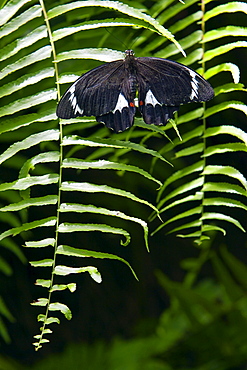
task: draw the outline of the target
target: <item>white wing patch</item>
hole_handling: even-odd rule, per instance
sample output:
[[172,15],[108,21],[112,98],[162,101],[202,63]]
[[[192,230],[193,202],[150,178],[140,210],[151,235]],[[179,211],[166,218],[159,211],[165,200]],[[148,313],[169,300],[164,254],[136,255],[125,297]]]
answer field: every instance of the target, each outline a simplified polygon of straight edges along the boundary
[[190,99],[193,100],[195,98],[199,99],[198,98],[198,90],[199,86],[198,85],[198,81],[196,79],[196,73],[194,71],[190,70],[189,69],[189,73],[192,79],[191,82],[191,86],[192,90],[191,92]]
[[129,107],[129,105],[127,100],[121,92],[118,97],[118,99],[115,107],[112,112],[114,114],[117,110],[121,112],[123,108],[127,107],[128,109]]
[[67,91],[71,93],[69,100],[70,101],[74,111],[74,114],[78,113],[82,115],[83,113],[83,109],[81,109],[77,103],[77,99],[75,93],[75,85],[72,85],[70,89]]
[[161,104],[155,97],[150,89],[149,89],[146,95],[145,100],[145,105],[150,104],[153,106],[158,105],[156,104],[161,105]]

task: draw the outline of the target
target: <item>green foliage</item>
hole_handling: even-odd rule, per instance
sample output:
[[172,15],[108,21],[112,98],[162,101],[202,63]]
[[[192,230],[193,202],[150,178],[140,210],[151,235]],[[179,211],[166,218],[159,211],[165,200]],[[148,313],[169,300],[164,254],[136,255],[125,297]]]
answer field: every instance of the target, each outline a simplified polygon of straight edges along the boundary
[[[210,370],[215,368],[221,370],[239,368],[246,363],[247,323],[246,311],[247,307],[246,293],[247,269],[245,265],[240,262],[222,246],[220,253],[220,257],[210,251],[207,257],[211,259],[218,282],[207,279],[192,288],[183,283],[173,282],[160,271],[157,272],[157,278],[170,297],[171,305],[169,309],[165,310],[160,319],[154,334],[145,337],[141,337],[126,341],[119,338],[108,344],[103,342],[96,343],[92,345],[82,344],[70,344],[62,354],[51,356],[32,367],[33,370],[52,369],[56,366],[63,370],[73,367],[75,369],[86,368],[108,370],[125,369],[138,370],[142,369],[146,370],[197,369]],[[192,266],[192,261],[184,263],[184,267]]]
[[[1,183],[0,188],[1,194],[14,191],[18,192],[14,202],[3,203],[1,210],[5,216],[4,221],[11,227],[0,234],[0,241],[42,227],[44,238],[30,241],[30,233],[24,246],[35,248],[53,248],[54,252],[53,258],[44,258],[30,262],[33,267],[51,268],[51,280],[38,279],[36,284],[49,290],[48,298],[39,298],[32,305],[46,307],[45,315],[39,313],[38,320],[42,323],[41,334],[35,336],[37,349],[48,340],[42,337],[52,331],[45,326],[60,320],[50,315],[51,311],[60,311],[66,318],[71,319],[71,310],[63,303],[51,303],[51,293],[68,288],[73,293],[76,288],[76,283],[62,284],[55,284],[54,279],[57,275],[64,276],[87,271],[95,281],[101,283],[102,277],[96,267],[90,266],[74,267],[67,265],[60,265],[56,262],[58,255],[79,257],[114,259],[125,263],[137,277],[130,265],[126,260],[114,254],[83,249],[58,243],[64,233],[93,232],[101,232],[121,236],[120,243],[125,246],[129,244],[131,237],[128,231],[120,227],[115,227],[110,224],[109,217],[132,222],[139,224],[143,229],[146,248],[148,249],[148,223],[139,217],[130,216],[117,207],[112,209],[100,206],[100,202],[95,204],[84,204],[87,194],[100,194],[123,198],[144,205],[159,213],[155,206],[143,198],[118,186],[109,186],[104,179],[102,184],[85,182],[85,177],[80,176],[81,181],[62,181],[67,170],[84,171],[92,169],[99,172],[103,170],[114,171],[118,178],[118,173],[123,175],[128,172],[144,178],[161,186],[161,182],[140,166],[130,164],[123,158],[131,151],[141,153],[147,157],[155,158],[167,162],[159,152],[127,139],[127,133],[125,140],[116,140],[116,134],[109,138],[103,138],[108,134],[107,130],[98,129],[93,136],[83,137],[79,135],[71,135],[71,121],[61,121],[58,128],[55,112],[57,95],[60,96],[60,82],[68,82],[75,78],[72,74],[59,78],[57,63],[77,58],[91,58],[107,61],[111,58],[122,57],[122,53],[99,48],[79,50],[76,44],[76,50],[67,50],[56,55],[55,42],[83,31],[95,29],[109,25],[114,26],[133,25],[150,29],[161,34],[177,44],[172,35],[155,20],[137,9],[117,2],[92,1],[80,2],[54,7],[47,12],[45,3],[36,4],[31,1],[9,1],[0,13],[3,24],[1,29],[2,41],[1,59],[6,62],[0,76],[7,81],[1,88],[1,97],[9,96],[0,109],[0,114],[3,118],[1,124],[2,140],[13,141],[0,156],[0,163],[8,166],[10,160],[15,160],[17,171],[17,179]],[[133,20],[107,20],[101,24],[97,21],[82,24],[72,27],[64,27],[63,19],[59,17],[72,11],[71,10],[86,7],[111,8],[133,18]],[[31,207],[48,207],[52,205],[58,208],[47,217],[38,217],[34,220],[25,222],[20,219],[13,225],[10,216],[17,211],[17,215]],[[79,216],[90,213],[104,216],[106,221],[102,223],[69,222],[71,212]],[[95,126],[91,119],[73,120],[73,126],[76,122],[80,130],[80,121],[87,127]],[[60,19],[57,24],[58,28],[52,32],[50,23],[53,18]],[[33,148],[31,159],[25,152]],[[62,202],[68,192],[69,202]],[[82,193],[84,198],[74,195],[78,192]],[[58,189],[55,193],[52,185],[56,185]],[[88,154],[90,147],[94,150],[92,154]],[[59,169],[54,169],[51,164],[56,164]],[[8,139],[8,131],[14,134]],[[76,14],[73,15],[78,23]],[[34,196],[41,193],[46,195]],[[157,132],[155,128],[151,132]],[[105,157],[110,160],[101,159]]]
[[[158,206],[161,214],[165,212],[167,221],[158,227],[156,232],[165,227],[170,227],[169,232],[179,232],[178,236],[196,238],[199,245],[208,237],[208,231],[219,230],[218,225],[214,226],[212,222],[219,221],[224,221],[232,223],[245,232],[244,228],[236,218],[230,216],[227,209],[235,207],[246,209],[245,201],[246,197],[246,178],[237,168],[227,165],[222,165],[221,159],[217,159],[220,164],[214,164],[216,155],[232,152],[246,151],[246,133],[236,126],[218,124],[213,127],[207,127],[206,119],[213,118],[222,111],[232,109],[241,111],[246,116],[247,112],[246,105],[240,101],[227,100],[223,94],[240,90],[246,92],[244,86],[239,83],[239,71],[236,65],[225,63],[218,65],[215,59],[218,55],[222,60],[230,49],[247,46],[246,41],[228,42],[218,47],[213,46],[212,41],[227,37],[244,37],[246,29],[236,26],[229,26],[205,32],[209,20],[227,12],[246,11],[246,3],[234,2],[213,7],[207,13],[203,1],[200,9],[204,15],[201,25],[202,41],[200,48],[196,49],[196,58],[201,60],[203,66],[199,70],[207,79],[216,78],[225,70],[230,70],[234,83],[222,84],[219,78],[215,87],[215,95],[220,103],[216,103],[208,108],[204,106],[203,111],[196,110],[178,118],[178,124],[184,125],[188,122],[186,133],[182,135],[183,141],[176,139],[173,147],[169,144],[164,146],[162,152],[166,153],[172,150],[181,167],[169,177],[159,191],[158,200]],[[210,142],[211,137],[225,135],[229,137],[226,143],[214,145]],[[192,47],[197,47],[198,41],[196,37],[190,37],[190,42],[185,44],[182,40],[178,39],[185,50]],[[202,116],[201,125],[196,127],[188,120]],[[188,208],[183,213],[176,211],[182,204]],[[176,217],[167,217],[167,210],[176,214]],[[194,61],[188,53],[187,65]],[[210,63],[210,68],[205,70],[205,62]],[[195,12],[189,19],[198,17]],[[158,56],[164,56],[162,51]],[[196,218],[191,222],[194,214]],[[171,52],[164,55],[170,56]],[[231,191],[234,186],[235,192]],[[213,196],[213,191],[217,196]]]
[[[127,265],[137,279],[134,270],[125,259],[108,251],[93,250],[94,246],[74,243],[79,232],[82,241],[86,232],[108,233],[112,244],[128,245],[131,240],[128,223],[140,225],[143,232],[144,244],[148,250],[148,229],[146,212],[153,211],[150,220],[157,219],[158,225],[153,233],[176,233],[182,238],[192,238],[200,246],[219,230],[223,235],[231,225],[244,232],[244,226],[235,209],[246,211],[246,197],[247,181],[235,156],[246,151],[247,137],[241,123],[247,113],[247,106],[234,95],[238,93],[245,94],[246,90],[240,82],[238,65],[228,60],[228,51],[246,47],[246,28],[235,25],[225,25],[216,29],[210,29],[211,21],[236,12],[247,13],[247,4],[243,2],[230,2],[216,7],[212,1],[200,2],[200,10],[196,0],[151,2],[150,8],[144,12],[136,2],[133,6],[121,2],[92,0],[69,2],[54,5],[53,1],[9,0],[0,11],[0,31],[1,43],[0,58],[2,65],[0,95],[2,102],[0,110],[0,138],[3,149],[0,157],[3,173],[0,189],[2,230],[0,236],[1,246],[8,249],[24,263],[25,258],[19,246],[24,238],[26,247],[37,250],[37,260],[30,262],[33,267],[41,268],[41,275],[35,285],[44,288],[46,298],[39,298],[32,304],[40,309],[38,320],[41,324],[41,333],[35,336],[36,350],[49,341],[46,336],[51,333],[50,324],[60,322],[57,311],[70,320],[73,314],[67,305],[57,301],[56,293],[65,290],[76,291],[76,283],[64,279],[69,275],[87,272],[94,281],[101,283],[102,277],[96,266],[84,266],[85,258],[117,260]],[[198,62],[201,66],[197,71],[214,83],[216,99],[207,105],[187,107],[176,120],[165,127],[146,126],[140,118],[135,118],[135,127],[116,136],[90,118],[58,121],[55,112],[57,100],[61,95],[60,87],[72,82],[85,70],[91,69],[99,62],[107,62],[124,57],[117,40],[123,40],[126,45],[134,40],[136,54],[172,58],[187,65]],[[196,322],[195,339],[205,325],[209,333],[222,327],[221,316],[226,309],[230,321],[234,305],[242,324],[246,325],[241,309],[245,310],[245,301],[235,307],[235,297],[224,296],[226,306],[218,308],[210,295],[219,289],[217,283],[210,284],[204,300],[199,288],[195,291],[190,287],[207,258],[203,252],[196,261],[188,261],[187,290],[180,284],[174,283],[159,275],[160,281],[176,303],[164,315],[181,324],[178,330],[160,326],[160,330],[170,330],[170,343],[162,338],[154,338],[147,356],[160,355],[190,331]],[[212,261],[221,283],[225,286],[235,286],[218,257],[212,254]],[[170,369],[170,362],[159,359],[144,363],[147,369]],[[224,251],[222,257],[230,270],[238,263]],[[12,274],[12,268],[3,258],[0,262],[1,271],[6,274]],[[225,153],[232,154],[234,163],[224,163]],[[5,340],[9,340],[3,323],[0,331]],[[204,313],[202,320],[195,311],[200,305]],[[157,195],[154,186],[159,186],[157,202],[149,201]],[[1,314],[11,321],[12,316],[2,309]],[[142,183],[146,185],[147,193],[138,190]],[[106,32],[105,27],[114,27],[114,34]],[[72,266],[71,258],[77,260],[78,266]],[[51,269],[50,278],[45,278],[47,269]],[[169,31],[161,25],[169,21]],[[243,280],[238,274],[235,278],[243,285]],[[179,136],[174,134],[174,124],[179,131]],[[245,348],[239,347],[240,359]],[[211,364],[206,364],[202,369],[210,369]],[[226,307],[230,298],[231,304],[228,312]],[[71,238],[62,241],[68,233]],[[187,57],[180,58],[185,50]],[[157,350],[151,352],[158,342]],[[244,296],[241,290],[238,297]]]

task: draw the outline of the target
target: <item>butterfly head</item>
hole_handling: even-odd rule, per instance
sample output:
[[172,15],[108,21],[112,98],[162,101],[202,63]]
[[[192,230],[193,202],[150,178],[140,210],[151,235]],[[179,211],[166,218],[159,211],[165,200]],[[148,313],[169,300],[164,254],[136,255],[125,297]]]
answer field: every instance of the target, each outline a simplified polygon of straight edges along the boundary
[[125,50],[125,57],[134,57],[134,51],[130,49],[131,50]]

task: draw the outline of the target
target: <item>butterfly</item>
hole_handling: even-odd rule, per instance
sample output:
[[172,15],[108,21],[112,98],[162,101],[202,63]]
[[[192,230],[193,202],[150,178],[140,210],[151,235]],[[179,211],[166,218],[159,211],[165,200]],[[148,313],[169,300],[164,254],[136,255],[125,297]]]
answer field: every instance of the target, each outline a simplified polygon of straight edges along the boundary
[[151,57],[135,57],[133,50],[125,50],[125,60],[118,60],[101,65],[87,72],[77,79],[67,90],[62,97],[57,107],[56,113],[59,118],[68,119],[80,116],[95,116],[98,122],[102,122],[109,128],[114,130],[114,132],[121,132],[127,129],[133,125],[136,108],[135,101],[136,93],[138,90],[138,102],[139,110],[146,124],[165,125],[169,119],[173,117],[174,112],[178,111],[180,105],[186,103],[207,101],[213,98],[214,92],[210,84],[200,75],[193,70],[182,64],[166,59]]

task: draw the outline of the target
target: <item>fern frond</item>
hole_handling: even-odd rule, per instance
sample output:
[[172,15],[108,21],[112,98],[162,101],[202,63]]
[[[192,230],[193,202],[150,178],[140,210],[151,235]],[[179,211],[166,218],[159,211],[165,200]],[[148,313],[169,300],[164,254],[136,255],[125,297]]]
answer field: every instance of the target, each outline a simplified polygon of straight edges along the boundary
[[[141,27],[165,36],[182,51],[180,46],[171,33],[150,16],[137,9],[116,1],[79,1],[57,6],[47,12],[45,2],[41,0],[38,5],[26,0],[21,1],[10,0],[0,12],[0,17],[3,22],[0,31],[2,38],[2,46],[0,56],[2,62],[0,96],[3,102],[0,109],[0,138],[5,144],[0,160],[1,165],[8,167],[11,163],[15,163],[15,170],[11,174],[12,178],[0,183],[1,213],[7,226],[0,234],[0,241],[4,243],[14,236],[32,239],[25,242],[25,247],[40,250],[40,258],[30,262],[32,266],[51,270],[51,278],[43,279],[41,275],[36,281],[36,285],[47,290],[47,298],[38,298],[32,305],[45,309],[45,313],[38,314],[38,320],[41,324],[41,333],[35,336],[35,348],[38,349],[49,340],[43,337],[53,332],[48,325],[59,322],[55,311],[61,312],[69,320],[72,316],[69,306],[62,302],[52,302],[53,292],[67,289],[71,292],[76,291],[76,284],[56,281],[59,276],[88,272],[93,280],[99,283],[102,279],[100,272],[93,266],[75,267],[57,264],[57,255],[63,255],[65,259],[85,257],[116,260],[126,264],[137,279],[135,272],[126,260],[114,254],[75,248],[72,236],[70,245],[59,245],[58,239],[62,241],[65,233],[81,233],[82,237],[87,232],[99,232],[113,235],[124,239],[119,242],[124,245],[130,244],[131,234],[125,228],[112,226],[112,220],[129,222],[140,225],[143,231],[145,245],[148,251],[148,229],[147,222],[134,214],[129,215],[120,209],[126,201],[148,207],[158,213],[157,208],[150,202],[121,186],[116,179],[129,173],[140,179],[161,186],[161,181],[149,173],[145,164],[141,166],[123,158],[132,152],[145,156],[150,162],[153,158],[169,163],[158,151],[141,142],[118,138],[105,138],[107,131],[99,128],[96,135],[76,135],[72,132],[99,126],[91,118],[58,121],[55,112],[57,97],[60,97],[60,85],[70,82],[75,79],[78,73],[72,62],[82,59],[93,59],[97,61],[109,61],[122,58],[122,53],[109,48],[87,47],[80,49],[76,41],[77,37],[81,38],[85,30],[93,32],[104,27]],[[105,9],[116,11],[130,18],[103,18],[81,22],[71,10],[86,7],[98,7],[100,12]],[[100,198],[90,204],[85,204],[89,193],[98,193],[112,197],[113,209],[101,205]],[[84,222],[83,217],[85,213],[100,217],[100,221],[92,222]],[[100,173],[94,183],[86,179],[88,170]],[[116,184],[108,183],[107,176],[102,175],[104,169],[113,174]],[[69,11],[73,26],[64,26],[63,15],[67,15]],[[72,40],[65,48],[59,49],[59,41],[65,38]],[[150,135],[165,134],[160,128],[150,128]],[[38,229],[42,230],[44,238],[34,238]],[[74,171],[80,171],[81,176],[75,181]],[[67,71],[61,67],[63,73],[59,73],[60,66],[64,66],[69,61]],[[39,212],[33,212],[31,219],[28,212],[29,208]],[[56,19],[54,31],[49,22]],[[53,258],[45,251],[53,249]],[[74,213],[77,217],[77,222],[71,221]],[[84,68],[91,68],[86,62]],[[139,132],[136,138],[141,141]]]
[[[176,149],[175,156],[176,160],[181,162],[183,168],[178,170],[168,178],[159,191],[158,204],[161,214],[166,214],[166,222],[158,227],[155,232],[170,226],[169,233],[185,230],[183,234],[179,233],[179,237],[190,237],[198,239],[198,244],[206,238],[205,232],[216,230],[223,231],[217,224],[222,221],[232,223],[243,231],[245,231],[239,220],[236,219],[236,215],[232,216],[228,213],[234,206],[246,211],[246,180],[241,171],[234,167],[226,164],[215,164],[214,156],[229,153],[246,152],[246,134],[243,130],[232,123],[228,125],[217,124],[212,127],[206,127],[207,120],[213,121],[213,117],[231,109],[241,112],[247,116],[247,107],[244,102],[229,100],[226,94],[240,92],[247,93],[244,85],[239,82],[240,74],[238,66],[228,61],[214,66],[216,56],[226,57],[228,51],[238,48],[245,48],[247,45],[245,41],[239,41],[229,42],[220,46],[209,48],[214,40],[224,41],[224,37],[245,37],[246,29],[236,25],[223,27],[204,33],[205,26],[202,22],[202,52],[201,56],[203,68],[197,71],[204,73],[206,78],[213,78],[221,74],[221,82],[224,72],[230,71],[233,81],[215,87],[215,103],[209,107],[203,106],[203,110],[198,112],[203,115],[203,119],[197,128],[191,125],[182,135],[184,141],[174,140],[174,145]],[[242,11],[246,14],[246,4],[238,2],[234,2],[214,7],[208,12],[202,7],[201,17],[204,11],[204,21],[228,12]],[[186,115],[179,117],[178,122],[180,126],[196,118],[196,111],[192,111]],[[210,139],[214,136],[219,137],[227,134],[229,141],[224,144],[210,145]],[[174,148],[168,143],[161,151],[166,154]],[[182,39],[178,41],[187,49],[194,44],[185,44]],[[186,207],[184,211],[174,216],[179,207]],[[210,62],[211,68],[205,71],[205,62]],[[230,194],[238,194],[238,199],[233,198]],[[167,46],[171,49],[168,54],[172,53],[173,46]],[[218,198],[211,192],[217,192]],[[189,54],[187,60],[191,60]],[[194,217],[194,221],[189,220]],[[204,51],[205,47],[209,49]]]

